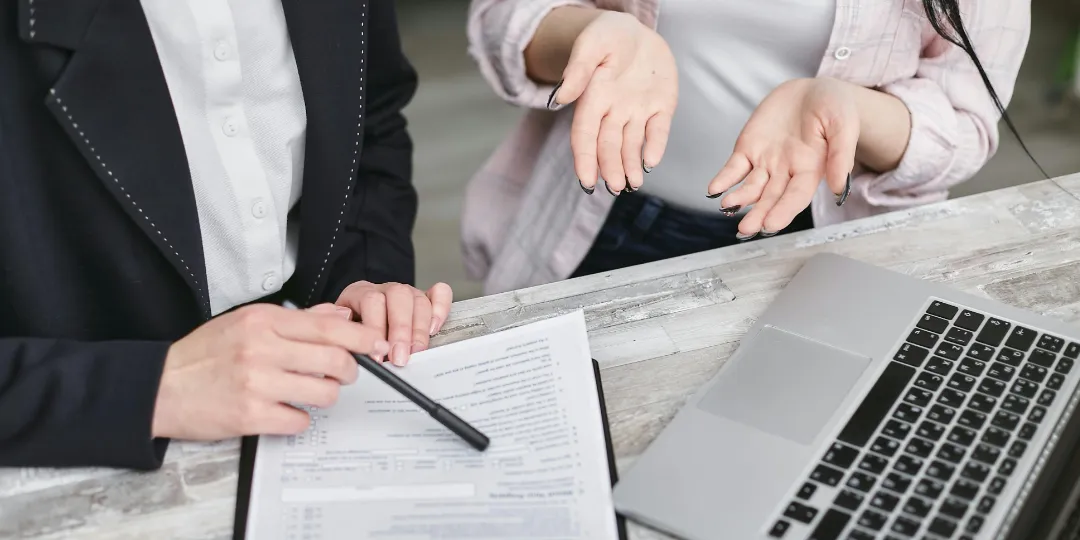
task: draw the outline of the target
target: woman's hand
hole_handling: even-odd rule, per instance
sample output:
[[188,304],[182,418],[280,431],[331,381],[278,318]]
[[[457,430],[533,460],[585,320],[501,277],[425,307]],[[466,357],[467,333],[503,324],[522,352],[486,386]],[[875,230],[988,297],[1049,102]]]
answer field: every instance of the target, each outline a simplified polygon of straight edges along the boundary
[[586,25],[574,41],[562,78],[549,99],[549,107],[576,102],[571,132],[571,142],[575,170],[583,190],[591,194],[596,186],[598,168],[609,192],[615,195],[626,189],[635,190],[643,184],[643,172],[648,172],[660,162],[666,146],[672,115],[676,107],[678,90],[675,60],[666,43],[657,33],[643,25],[633,16],[621,12],[602,11]]
[[379,331],[391,346],[387,359],[397,366],[404,366],[412,353],[420,352],[428,347],[429,337],[437,334],[448,317],[453,299],[452,287],[444,283],[438,283],[425,292],[404,284],[394,283],[374,284],[361,280],[346,287],[337,300],[334,307],[314,306],[312,310],[334,313],[337,308],[344,308],[342,316],[351,319],[354,314],[366,327]]
[[850,189],[850,174],[853,168],[860,136],[860,113],[857,101],[866,89],[831,78],[813,78],[788,81],[779,86],[764,99],[751,116],[736,142],[732,157],[709,185],[710,197],[716,197],[743,180],[743,185],[722,197],[721,211],[731,215],[743,207],[754,205],[739,223],[739,238],[745,240],[758,235],[771,236],[788,226],[796,216],[810,204],[817,188],[823,177],[836,197],[836,205],[842,205]]

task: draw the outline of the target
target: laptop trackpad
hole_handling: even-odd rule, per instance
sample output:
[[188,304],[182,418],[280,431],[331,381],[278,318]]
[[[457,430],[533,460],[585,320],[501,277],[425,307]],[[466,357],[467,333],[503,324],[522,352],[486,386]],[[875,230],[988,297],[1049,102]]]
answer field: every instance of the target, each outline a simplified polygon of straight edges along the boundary
[[812,443],[824,425],[832,416],[869,363],[870,359],[771,327],[765,327],[755,336],[733,364],[724,368],[725,373],[696,405],[702,410],[804,445]]

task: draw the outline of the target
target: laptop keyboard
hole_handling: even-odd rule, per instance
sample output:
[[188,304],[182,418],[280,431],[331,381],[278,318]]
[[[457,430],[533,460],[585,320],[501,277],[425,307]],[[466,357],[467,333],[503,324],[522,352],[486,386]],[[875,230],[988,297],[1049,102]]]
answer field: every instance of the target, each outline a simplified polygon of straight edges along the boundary
[[[1000,494],[1014,478],[1018,461],[1027,454],[1029,443],[1043,426],[1048,407],[1054,404],[1080,353],[1080,345],[972,310],[933,300],[864,399],[769,530],[770,537],[786,538],[795,524],[808,529],[808,538],[816,540],[879,538],[972,538],[981,531]],[[824,486],[837,495],[825,503],[813,495]]]

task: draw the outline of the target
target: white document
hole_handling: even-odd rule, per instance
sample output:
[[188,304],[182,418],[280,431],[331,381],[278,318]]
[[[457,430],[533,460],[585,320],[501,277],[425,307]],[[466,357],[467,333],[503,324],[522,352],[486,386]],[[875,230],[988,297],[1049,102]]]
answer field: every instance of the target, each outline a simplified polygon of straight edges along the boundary
[[319,540],[355,539],[412,540],[453,539],[617,539],[617,534],[603,426],[583,314],[579,312],[414,354],[409,366],[398,371],[405,380],[488,435],[492,443],[484,453],[475,450],[424,412],[363,369],[356,384],[342,388],[339,400],[332,408],[311,411],[313,422],[307,433],[288,437],[260,437],[254,469],[246,531],[246,539]]

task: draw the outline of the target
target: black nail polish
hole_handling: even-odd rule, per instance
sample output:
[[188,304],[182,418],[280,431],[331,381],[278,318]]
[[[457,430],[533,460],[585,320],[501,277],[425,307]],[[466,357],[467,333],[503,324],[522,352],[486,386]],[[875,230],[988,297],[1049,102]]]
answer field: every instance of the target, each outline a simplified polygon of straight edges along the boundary
[[723,194],[723,192],[719,192],[721,193],[711,194],[707,194],[707,198],[710,199],[715,199],[721,197]]
[[740,233],[736,233],[736,239],[741,242],[749,241],[759,235],[758,233],[754,233],[746,235]]
[[563,80],[560,80],[553,89],[551,93],[547,102],[547,108],[551,110],[553,105],[559,105],[555,101],[555,97],[558,91],[561,87],[563,83]]
[[623,190],[622,189],[622,193],[632,193],[636,192],[638,188],[633,187],[630,183],[628,177],[624,177],[625,181],[625,186]]
[[851,175],[852,174],[848,173],[845,186],[841,194],[836,195],[836,206],[842,206],[848,197],[850,192],[851,184]]
[[642,160],[642,167],[643,171],[647,174],[652,172],[653,168],[646,165],[644,160]]
[[581,180],[579,178],[579,185],[584,192],[589,195],[593,194],[595,191],[595,187],[587,187],[583,184]]
[[778,232],[770,232],[764,229],[761,230],[758,236],[761,238],[766,238],[775,236]]
[[741,208],[741,205],[735,205],[733,206],[720,209],[721,214],[727,217],[734,217]]
[[613,196],[618,196],[618,193],[612,190],[605,180],[604,185],[608,192]]

